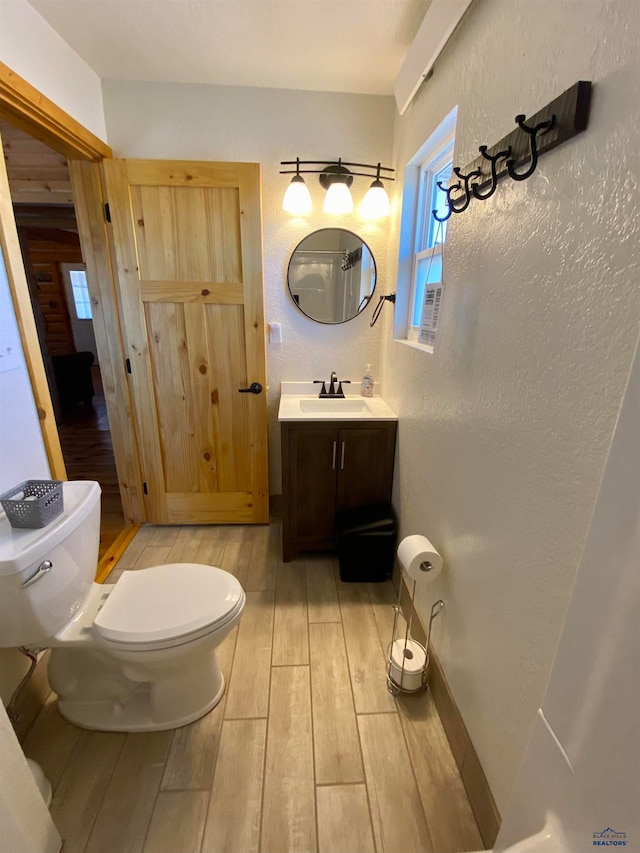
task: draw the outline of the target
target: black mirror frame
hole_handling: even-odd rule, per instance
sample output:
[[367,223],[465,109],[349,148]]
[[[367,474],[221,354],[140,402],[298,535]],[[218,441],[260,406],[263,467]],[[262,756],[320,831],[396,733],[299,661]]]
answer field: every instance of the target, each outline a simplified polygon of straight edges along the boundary
[[[377,285],[377,264],[373,253],[368,243],[359,235],[349,229],[338,227],[326,227],[317,229],[304,236],[298,243],[292,252],[289,261],[287,269],[287,287],[292,301],[298,310],[306,317],[314,322],[324,325],[341,325],[354,319],[362,314],[372,299]],[[300,306],[291,290],[290,277],[291,264],[295,253],[304,241],[315,234],[319,233],[325,231],[343,231],[356,237],[367,249],[372,259],[374,271],[374,284],[370,295],[363,300],[365,304],[352,316],[344,320],[332,322],[319,320],[306,313]]]

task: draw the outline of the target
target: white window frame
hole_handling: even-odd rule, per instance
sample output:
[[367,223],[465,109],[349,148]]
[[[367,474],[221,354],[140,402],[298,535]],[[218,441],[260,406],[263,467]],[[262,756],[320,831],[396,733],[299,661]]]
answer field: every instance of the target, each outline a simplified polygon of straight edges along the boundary
[[413,325],[414,307],[416,296],[416,279],[419,261],[425,257],[443,254],[443,243],[423,250],[423,238],[429,227],[433,202],[431,187],[434,174],[454,158],[454,152],[457,111],[456,105],[406,165],[404,179],[398,269],[396,309],[394,321],[394,339],[427,352],[433,352],[433,346],[418,343],[419,326]]
[[[438,223],[432,218],[432,211],[435,205],[434,198],[437,191],[435,184],[435,177],[447,164],[453,162],[454,137],[452,133],[440,147],[420,165],[418,191],[418,205],[414,231],[414,252],[410,299],[409,303],[410,309],[407,339],[417,343],[420,325],[413,322],[416,311],[418,269],[420,261],[442,255],[446,236],[446,225],[441,226],[444,230],[444,239],[439,242],[433,242],[429,240],[430,231],[436,238],[439,232]],[[424,292],[420,301],[424,299]]]
[[[74,343],[77,351],[89,351],[93,353],[96,365],[98,364],[98,356],[94,330],[93,319],[85,318],[79,318],[73,292],[71,277],[71,272],[81,272],[86,274],[86,265],[78,263],[61,263],[61,268],[67,301],[67,305]],[[89,294],[89,307],[93,318],[93,304]]]
[[[76,322],[83,323],[92,323],[93,317],[93,312],[91,300],[86,279],[86,265],[82,263],[63,263],[61,266],[66,288],[70,312],[73,311],[73,318]],[[85,286],[87,293],[87,301],[90,317],[80,317],[78,314],[77,302],[76,302],[71,273],[80,272],[84,274],[85,278]]]

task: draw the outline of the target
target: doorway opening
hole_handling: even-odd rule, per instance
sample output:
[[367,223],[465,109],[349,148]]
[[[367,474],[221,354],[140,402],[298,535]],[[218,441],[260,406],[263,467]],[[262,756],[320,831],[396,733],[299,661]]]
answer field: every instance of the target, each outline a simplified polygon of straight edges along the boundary
[[106,553],[127,525],[124,516],[91,314],[91,309],[66,157],[4,120],[0,120],[0,127],[13,207],[39,340],[68,479],[95,479],[102,488],[102,507],[99,558]]

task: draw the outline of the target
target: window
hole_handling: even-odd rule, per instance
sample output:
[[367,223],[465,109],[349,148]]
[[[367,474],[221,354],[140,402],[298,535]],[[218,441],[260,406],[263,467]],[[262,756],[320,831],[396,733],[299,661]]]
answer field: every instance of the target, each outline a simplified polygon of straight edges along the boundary
[[82,320],[92,320],[91,305],[85,271],[77,269],[70,269],[68,273],[70,278],[72,293],[77,319]]
[[440,181],[445,187],[452,173],[453,139],[436,157],[424,162],[420,168],[418,210],[414,256],[411,303],[412,315],[410,324],[416,335],[420,324],[426,283],[433,284],[442,281],[442,248],[445,241],[448,222],[439,222],[431,215],[434,209],[441,217],[446,210],[446,195],[437,185]]
[[98,358],[92,319],[92,305],[87,283],[87,278],[84,264],[76,263],[61,263],[61,269],[64,282],[66,299],[76,351],[81,352],[87,351],[92,352],[97,364]]
[[396,321],[394,332],[396,339],[417,343],[422,315],[426,285],[441,283],[443,272],[443,247],[446,240],[448,222],[438,222],[432,215],[433,209],[442,217],[446,211],[446,194],[438,188],[438,182],[446,186],[451,178],[457,109],[454,108],[411,160],[405,169],[398,277],[398,295]]

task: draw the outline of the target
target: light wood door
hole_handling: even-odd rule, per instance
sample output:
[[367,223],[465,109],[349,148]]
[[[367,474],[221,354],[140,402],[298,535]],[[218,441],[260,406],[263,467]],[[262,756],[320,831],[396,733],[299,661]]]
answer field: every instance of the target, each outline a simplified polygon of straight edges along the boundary
[[[145,481],[148,520],[160,524],[268,522],[267,419],[262,260],[260,173],[258,164],[125,160],[104,161],[107,194],[112,223],[125,346],[131,369],[131,385]],[[264,387],[261,394],[238,393],[256,381]]]

